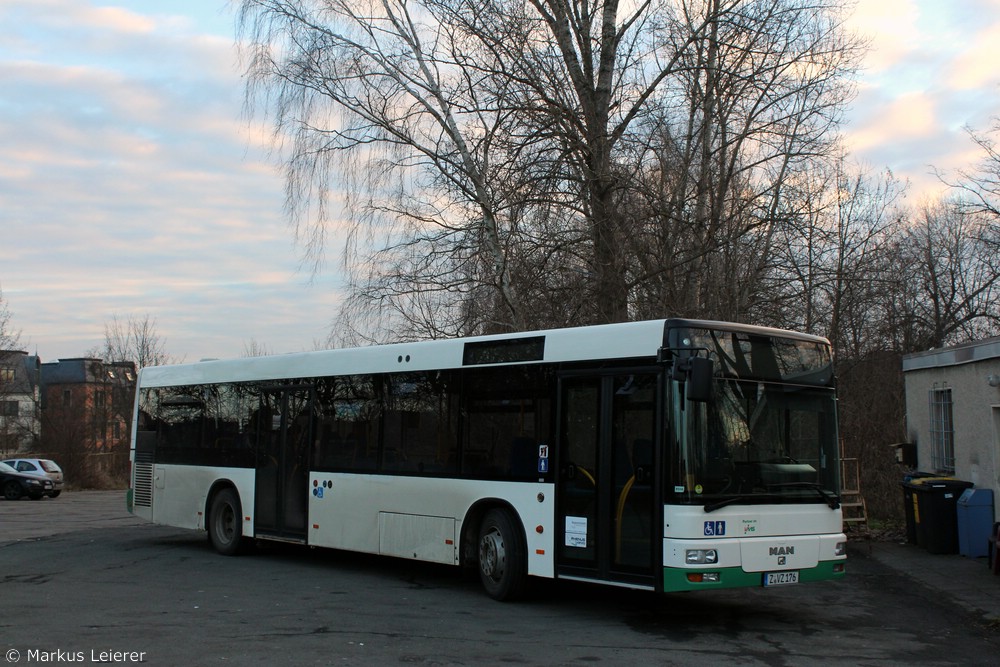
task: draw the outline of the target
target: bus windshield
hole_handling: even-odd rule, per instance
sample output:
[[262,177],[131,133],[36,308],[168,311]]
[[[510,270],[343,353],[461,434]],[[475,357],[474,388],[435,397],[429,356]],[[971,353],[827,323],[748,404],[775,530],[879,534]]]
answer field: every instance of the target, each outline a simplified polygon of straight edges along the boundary
[[678,503],[704,504],[707,512],[732,504],[797,503],[824,503],[836,507],[839,482],[835,395],[833,389],[729,378],[717,378],[713,390],[713,400],[702,403],[685,401],[681,392],[673,392],[673,437],[678,446],[667,481],[667,497]]

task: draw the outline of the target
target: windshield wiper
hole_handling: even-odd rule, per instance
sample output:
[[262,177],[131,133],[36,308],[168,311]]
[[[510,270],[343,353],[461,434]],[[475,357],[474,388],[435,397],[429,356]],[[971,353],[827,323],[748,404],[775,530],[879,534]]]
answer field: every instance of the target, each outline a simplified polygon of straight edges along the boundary
[[707,513],[713,512],[724,507],[740,502],[752,500],[757,500],[761,497],[758,495],[735,495],[703,506],[704,512]]
[[[840,505],[838,496],[823,488],[820,484],[813,482],[789,482],[783,483],[766,484],[767,489],[807,489],[814,490],[826,503],[832,509],[838,509]],[[761,494],[741,494],[732,496],[704,505],[703,509],[705,513],[710,513],[727,506],[741,502],[746,502],[750,504],[757,504],[776,499],[774,494],[765,495]]]
[[834,510],[840,507],[839,499],[836,495],[825,489],[820,484],[813,482],[788,482],[786,483],[781,483],[767,484],[768,488],[812,489],[816,491],[826,502],[829,507]]

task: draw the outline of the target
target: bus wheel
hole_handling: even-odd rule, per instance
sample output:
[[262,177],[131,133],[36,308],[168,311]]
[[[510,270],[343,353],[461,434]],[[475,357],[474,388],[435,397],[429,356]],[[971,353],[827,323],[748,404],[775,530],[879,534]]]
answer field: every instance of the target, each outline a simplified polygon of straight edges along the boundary
[[221,554],[231,556],[239,553],[242,545],[242,514],[239,496],[233,488],[225,488],[217,493],[213,499],[209,516],[208,529],[209,539],[213,547]]
[[506,600],[515,599],[523,593],[527,579],[526,554],[525,541],[510,513],[501,509],[493,509],[486,514],[480,527],[479,540],[479,569],[480,579],[488,595],[497,600]]

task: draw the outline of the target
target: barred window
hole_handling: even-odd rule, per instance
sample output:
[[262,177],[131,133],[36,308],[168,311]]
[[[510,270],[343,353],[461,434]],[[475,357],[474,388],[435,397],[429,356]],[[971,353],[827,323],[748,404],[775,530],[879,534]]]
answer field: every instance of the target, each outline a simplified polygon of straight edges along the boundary
[[955,472],[954,434],[952,400],[952,393],[950,388],[934,388],[929,393],[930,434],[933,448],[932,457],[933,466],[937,472],[950,473]]

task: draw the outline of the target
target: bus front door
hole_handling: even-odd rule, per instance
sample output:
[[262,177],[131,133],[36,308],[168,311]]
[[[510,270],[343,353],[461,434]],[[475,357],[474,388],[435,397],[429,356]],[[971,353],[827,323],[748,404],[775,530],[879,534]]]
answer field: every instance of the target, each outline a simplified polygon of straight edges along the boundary
[[261,405],[259,414],[255,493],[255,534],[296,541],[305,541],[308,516],[308,480],[310,445],[312,438],[312,391],[308,388],[283,388],[265,388],[261,393]]
[[659,477],[655,455],[659,432],[657,407],[662,393],[659,372],[620,371],[597,375],[567,375],[560,379],[559,429],[557,570],[560,577],[616,582],[641,587],[656,587],[655,557],[659,554],[656,504]]

